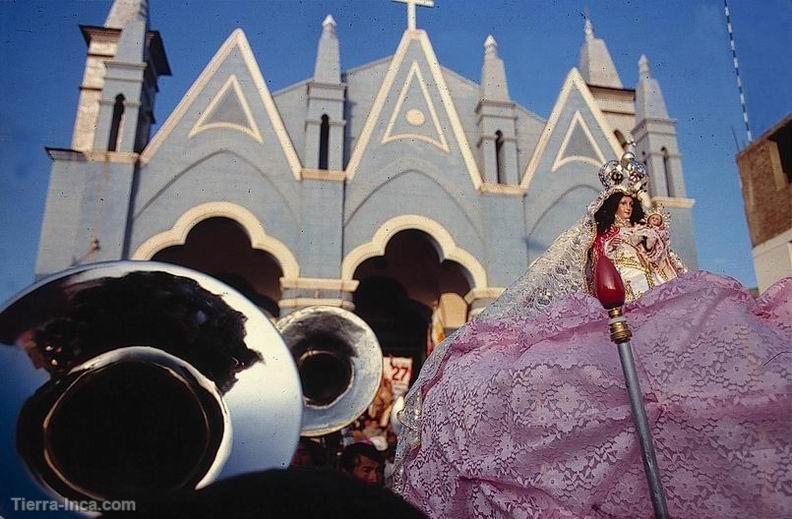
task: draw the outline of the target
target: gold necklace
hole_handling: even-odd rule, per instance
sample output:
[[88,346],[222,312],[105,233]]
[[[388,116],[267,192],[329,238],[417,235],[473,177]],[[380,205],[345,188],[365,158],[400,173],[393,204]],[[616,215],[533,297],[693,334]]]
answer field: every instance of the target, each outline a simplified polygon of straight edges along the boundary
[[631,227],[631,222],[628,220],[623,219],[616,215],[614,225],[617,227]]

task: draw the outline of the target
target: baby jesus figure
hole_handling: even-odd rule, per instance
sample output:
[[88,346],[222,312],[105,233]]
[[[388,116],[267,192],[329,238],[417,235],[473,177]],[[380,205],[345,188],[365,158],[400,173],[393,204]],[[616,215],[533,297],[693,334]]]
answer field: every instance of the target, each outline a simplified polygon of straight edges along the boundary
[[667,223],[670,219],[670,215],[663,214],[659,207],[648,212],[644,224],[637,227],[634,238],[644,250],[645,254],[657,276],[666,281],[675,278],[678,274],[687,271],[682,262],[670,248],[670,230]]

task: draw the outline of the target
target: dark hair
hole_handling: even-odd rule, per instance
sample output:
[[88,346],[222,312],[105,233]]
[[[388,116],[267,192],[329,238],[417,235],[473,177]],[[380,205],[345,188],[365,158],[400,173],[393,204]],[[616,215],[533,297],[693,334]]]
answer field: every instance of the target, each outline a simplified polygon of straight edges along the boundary
[[597,232],[600,234],[608,230],[615,221],[615,215],[619,204],[623,197],[630,196],[633,200],[633,210],[630,219],[631,223],[636,224],[646,216],[639,200],[635,197],[626,193],[620,192],[616,192],[609,196],[596,212],[594,217],[597,224]]
[[298,444],[298,450],[301,446],[306,451],[309,456],[311,461],[311,465],[315,467],[324,466],[326,461],[326,450],[321,444],[306,437],[301,437]]
[[339,468],[346,472],[352,472],[359,462],[359,458],[362,456],[378,463],[381,467],[384,462],[383,455],[371,444],[362,442],[358,442],[345,447],[341,454],[339,461]]
[[222,393],[226,392],[236,383],[236,374],[260,360],[259,353],[248,348],[245,342],[245,316],[231,307],[219,296],[213,294],[192,279],[161,271],[135,271],[118,278],[106,278],[74,287],[65,311],[49,320],[34,331],[34,342],[57,362],[46,359],[48,371],[64,374],[74,366],[107,351],[126,346],[153,345],[188,362],[216,383]]

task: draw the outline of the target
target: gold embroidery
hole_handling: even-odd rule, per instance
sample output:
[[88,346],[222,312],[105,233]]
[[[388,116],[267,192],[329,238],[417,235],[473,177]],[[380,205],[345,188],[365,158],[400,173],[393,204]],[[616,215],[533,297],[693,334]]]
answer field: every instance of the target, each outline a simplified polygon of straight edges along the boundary
[[[621,243],[616,251],[616,255],[612,259],[618,270],[623,274],[624,270],[629,269],[639,272],[645,280],[649,290],[657,285],[654,275],[654,270],[651,266],[638,247],[630,241],[632,234],[631,229],[623,229],[618,235],[621,239]],[[626,296],[628,301],[633,300],[640,294],[636,294],[629,280],[625,280],[625,286]]]
[[625,281],[624,286],[625,284],[625,300],[626,302],[630,302],[636,299],[636,297],[631,284],[629,281]]

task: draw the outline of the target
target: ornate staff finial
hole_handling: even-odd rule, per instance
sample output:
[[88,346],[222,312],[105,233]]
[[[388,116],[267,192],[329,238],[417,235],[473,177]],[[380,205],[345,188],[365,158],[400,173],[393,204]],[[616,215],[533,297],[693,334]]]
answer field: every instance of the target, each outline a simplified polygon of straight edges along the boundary
[[408,8],[407,10],[408,16],[408,30],[412,31],[416,30],[416,6],[427,7],[433,7],[434,4],[433,0],[391,0],[400,3],[406,3]]

